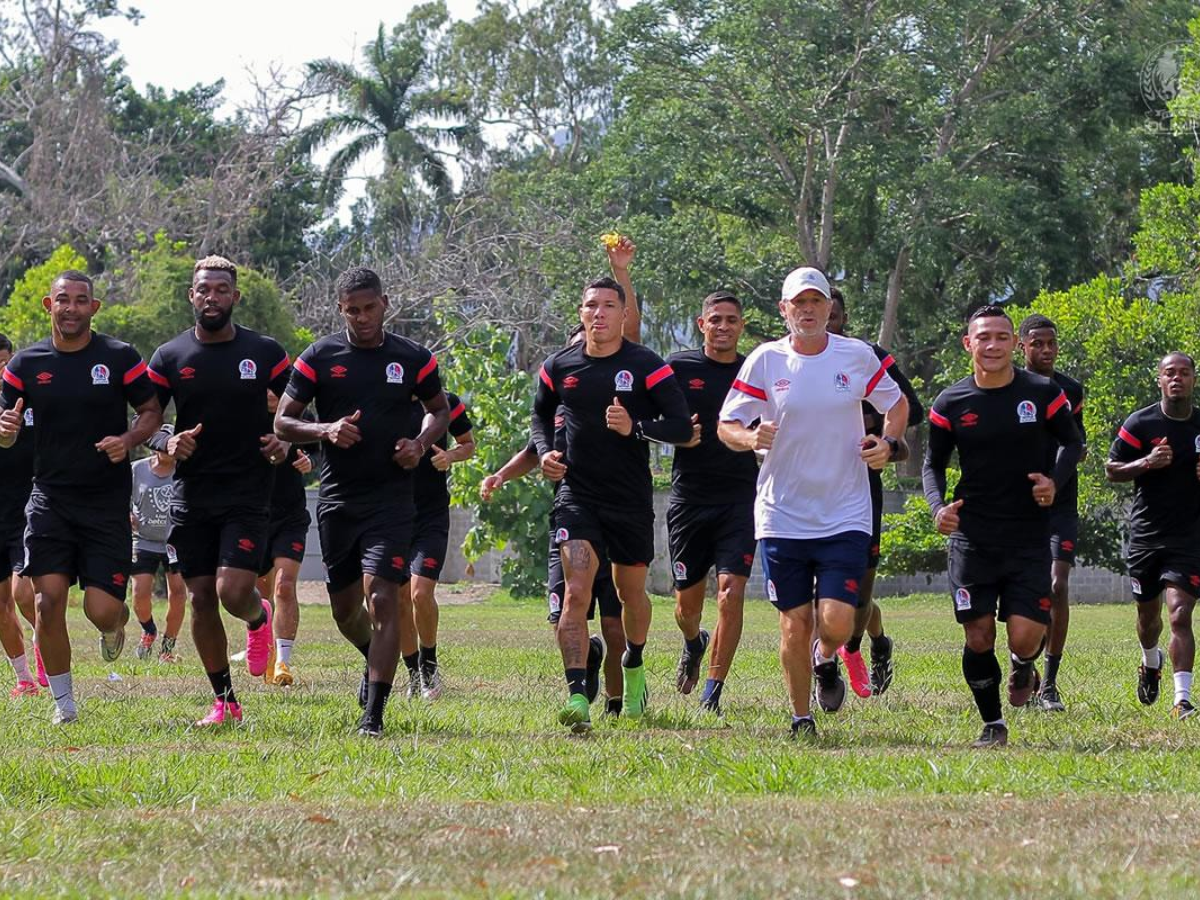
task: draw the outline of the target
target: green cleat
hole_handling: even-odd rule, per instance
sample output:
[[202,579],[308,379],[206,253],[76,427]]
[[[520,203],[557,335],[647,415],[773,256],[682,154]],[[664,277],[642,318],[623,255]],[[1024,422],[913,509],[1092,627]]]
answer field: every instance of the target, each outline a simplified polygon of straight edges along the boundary
[[634,720],[640,719],[644,713],[648,702],[648,690],[646,685],[644,665],[633,668],[624,668],[623,711],[627,718]]
[[586,696],[579,694],[572,694],[567,703],[558,713],[558,719],[560,724],[570,727],[572,733],[583,734],[591,731],[590,708]]

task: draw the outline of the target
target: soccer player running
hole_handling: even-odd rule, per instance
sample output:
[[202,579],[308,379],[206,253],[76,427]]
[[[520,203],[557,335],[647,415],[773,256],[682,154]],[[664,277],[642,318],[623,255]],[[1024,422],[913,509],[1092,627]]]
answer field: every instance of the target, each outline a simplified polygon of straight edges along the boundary
[[[632,719],[642,718],[647,699],[643,654],[652,612],[644,583],[654,551],[652,484],[647,440],[684,444],[692,435],[686,401],[669,365],[647,348],[623,338],[623,323],[627,314],[624,288],[610,277],[586,285],[579,305],[585,340],[546,359],[539,373],[530,430],[546,477],[562,477],[554,508],[555,541],[559,544],[565,576],[565,595],[557,632],[569,693],[568,703],[560,710],[559,721],[579,734],[590,729],[590,714],[585,682],[588,647],[587,615],[602,548],[607,552],[622,610],[625,634],[623,710]],[[562,407],[564,451],[556,449],[555,419]]]
[[1142,649],[1142,663],[1138,671],[1137,697],[1146,706],[1157,701],[1164,658],[1158,643],[1162,628],[1162,612],[1164,597],[1170,620],[1170,654],[1174,672],[1175,700],[1171,715],[1180,720],[1192,717],[1198,711],[1190,699],[1195,648],[1192,614],[1200,588],[1200,411],[1193,404],[1196,371],[1194,359],[1183,352],[1171,352],[1158,363],[1160,402],[1132,413],[1121,426],[1105,466],[1109,482],[1134,482],[1127,561],[1133,595],[1137,603],[1137,633]]
[[716,291],[705,298],[696,322],[703,339],[703,348],[674,354],[668,360],[683,391],[692,415],[693,439],[675,449],[667,521],[676,598],[675,618],[685,641],[676,674],[676,690],[689,695],[699,680],[701,662],[710,642],[709,633],[700,627],[709,570],[716,567],[718,615],[707,678],[701,697],[701,708],[719,715],[723,688],[742,632],[745,590],[756,547],[753,509],[758,466],[754,452],[730,450],[717,436],[719,412],[745,359],[736,349],[745,326],[739,299],[728,291]]
[[[1045,674],[1038,693],[1032,700],[1036,707],[1048,712],[1061,712],[1066,710],[1056,683],[1069,628],[1069,578],[1074,565],[1079,526],[1078,507],[1078,475],[1072,477],[1056,494],[1050,511],[1051,591],[1052,604],[1045,659]],[[1034,314],[1022,321],[1018,329],[1019,347],[1024,357],[1025,368],[1057,383],[1067,398],[1079,433],[1084,442],[1081,460],[1086,454],[1086,432],[1083,419],[1084,389],[1079,382],[1055,369],[1059,349],[1056,324],[1044,315]],[[1054,446],[1046,465],[1052,466],[1057,450]]]
[[[36,623],[32,579],[20,574],[24,564],[25,509],[32,487],[34,458],[33,439],[33,409],[25,409],[23,427],[14,445],[0,455],[0,524],[3,528],[3,550],[6,554],[11,576],[0,579],[0,643],[18,681],[10,693],[10,698],[36,696],[39,692],[38,684],[44,687],[48,685],[38,649],[34,643],[37,676],[31,673],[25,647],[24,628],[18,613],[34,628]],[[10,362],[14,349],[10,339],[0,334],[0,374]]]
[[[24,573],[32,577],[36,599],[36,633],[56,707],[53,720],[57,724],[74,721],[78,714],[70,672],[71,652],[66,616],[69,587],[77,581],[84,590],[84,613],[99,630],[101,655],[106,662],[116,661],[123,648],[129,612],[125,602],[131,563],[132,537],[128,508],[131,489],[130,450],[144,442],[162,424],[161,410],[143,360],[132,346],[90,329],[101,303],[94,298],[92,281],[83,273],[69,269],[56,277],[43,303],[51,317],[51,337],[18,352],[3,372],[0,421],[0,447],[12,448],[25,424],[25,407],[33,408],[37,422],[33,431],[34,477],[26,512]],[[127,405],[138,412],[133,425],[129,424]]]
[[[153,617],[152,604],[154,583],[159,570],[165,571],[168,609],[159,654],[159,662],[170,663],[179,661],[174,651],[185,613],[186,588],[173,552],[166,543],[170,525],[170,504],[174,489],[176,462],[165,450],[158,450],[150,457],[134,462],[132,475],[131,518],[134,540],[134,550],[132,566],[134,614],[143,631],[136,653],[138,659],[148,659],[152,654],[158,630]],[[174,432],[173,425],[166,424],[160,429],[167,441]]]
[[240,298],[235,264],[220,256],[210,256],[196,262],[188,295],[196,324],[156,350],[149,372],[164,407],[173,399],[176,409],[175,434],[156,434],[150,447],[164,451],[178,461],[167,544],[174,550],[191,599],[193,641],[215,696],[210,712],[196,723],[201,728],[241,722],[243,712],[232,685],[226,632],[221,617],[221,608],[247,625],[246,660],[250,675],[260,677],[270,668],[273,647],[270,604],[256,588],[267,539],[269,498],[276,466],[283,464],[290,449],[275,437],[267,404],[268,389],[281,394],[289,374],[289,357],[281,345],[272,338],[234,324],[233,315]]
[[[859,589],[865,573],[871,528],[871,500],[866,467],[881,468],[903,452],[908,403],[868,344],[826,332],[832,304],[829,282],[819,270],[804,266],[789,273],[783,284],[779,307],[790,335],[758,346],[747,358],[720,413],[719,437],[732,449],[763,454],[754,507],[756,536],[760,541],[769,598],[780,614],[780,657],[793,710],[792,735],[816,735],[816,725],[810,711],[810,686],[815,675],[817,703],[825,712],[836,712],[844,702],[847,687],[839,672],[837,651],[852,635]],[[865,435],[861,404],[866,399],[884,416],[883,436]],[[809,603],[818,600],[815,617]]]
[[[447,427],[450,410],[441,385],[437,362],[429,350],[408,339],[383,330],[389,302],[377,273],[362,266],[343,271],[336,283],[338,309],[346,330],[319,339],[297,358],[291,381],[276,413],[275,430],[285,441],[323,444],[317,521],[333,617],[343,636],[363,654],[367,664],[358,690],[363,711],[357,733],[371,738],[382,735],[384,706],[391,691],[400,655],[402,631],[413,625],[409,561],[414,525],[412,472]],[[415,396],[431,415],[420,433],[411,438],[412,403]],[[306,422],[300,415],[314,401],[318,422]]]
[[[312,460],[301,446],[292,444],[284,463],[277,467],[269,503],[267,547],[263,563],[266,570],[259,578],[258,587],[260,594],[271,598],[273,605],[272,623],[275,648],[271,664],[263,676],[265,684],[283,687],[294,685],[295,677],[291,669],[291,657],[298,636],[299,613],[297,588],[301,565],[304,558],[311,519],[307,506],[304,478],[313,470]],[[279,397],[274,391],[268,391],[268,410],[273,419],[278,407]]]
[[[1072,479],[1083,447],[1066,395],[1054,381],[1014,366],[1014,326],[1002,307],[989,305],[972,312],[962,344],[972,358],[973,373],[940,393],[930,411],[930,434],[923,470],[924,491],[939,532],[950,537],[948,567],[956,618],[965,631],[962,670],[984,724],[974,748],[1004,746],[1009,739],[1000,699],[1001,670],[995,651],[997,618],[1006,624],[1011,663],[1007,697],[1014,708],[1025,705],[1038,688],[1035,661],[1043,648],[1050,615],[1049,513],[1058,490]],[[956,449],[961,473],[952,501],[947,501],[946,469]]]
[[[886,692],[894,677],[893,642],[884,632],[880,607],[872,596],[880,555],[880,545],[882,529],[883,485],[880,471],[868,468],[871,498],[872,530],[866,571],[861,584],[853,634],[850,639],[839,651],[850,678],[851,687],[861,698]],[[872,342],[867,342],[908,401],[908,428],[918,426],[924,418],[924,409],[911,384],[887,350]],[[833,334],[844,335],[848,317],[842,292],[836,288],[831,288],[833,304],[827,329]],[[868,401],[862,404],[864,427],[867,434],[882,436],[882,419]],[[865,634],[871,637],[871,666],[869,674],[861,654],[861,643]],[[902,458],[908,457],[906,447]]]

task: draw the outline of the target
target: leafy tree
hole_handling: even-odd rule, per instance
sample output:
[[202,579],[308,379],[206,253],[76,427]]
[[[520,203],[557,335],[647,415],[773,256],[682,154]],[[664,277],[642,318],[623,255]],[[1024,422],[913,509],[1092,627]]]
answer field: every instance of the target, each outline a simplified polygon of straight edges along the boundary
[[86,271],[87,265],[83,257],[69,245],[60,245],[44,263],[29,268],[16,283],[4,306],[0,308],[0,333],[7,335],[19,349],[50,336],[50,318],[43,305],[43,298],[49,294],[54,278],[64,270],[71,269]]

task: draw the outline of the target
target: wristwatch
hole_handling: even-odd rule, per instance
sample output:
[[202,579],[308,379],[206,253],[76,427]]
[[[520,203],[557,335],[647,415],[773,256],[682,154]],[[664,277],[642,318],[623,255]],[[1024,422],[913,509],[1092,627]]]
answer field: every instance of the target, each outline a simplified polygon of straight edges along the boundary
[[895,438],[885,435],[882,439],[890,448],[890,453],[889,460],[895,460],[900,450],[900,442]]

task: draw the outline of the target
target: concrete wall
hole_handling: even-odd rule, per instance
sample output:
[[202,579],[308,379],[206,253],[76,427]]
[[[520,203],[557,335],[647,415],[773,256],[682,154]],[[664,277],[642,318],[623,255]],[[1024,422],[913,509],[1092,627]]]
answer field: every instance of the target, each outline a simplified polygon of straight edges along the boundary
[[[442,580],[449,583],[461,581],[498,582],[501,554],[491,551],[473,564],[471,576],[461,550],[465,534],[474,525],[474,514],[470,509],[452,508],[450,540]],[[1127,601],[1131,596],[1126,576],[1103,569],[1080,567],[1071,576],[1073,602],[1095,603]],[[670,563],[667,555],[666,514],[667,493],[658,493],[655,497],[656,527],[656,557],[650,571],[650,588],[654,593],[669,594],[672,590]],[[882,597],[919,593],[950,593],[945,572],[879,579],[875,592]],[[309,507],[313,520],[301,573],[301,579],[322,581],[324,577],[315,522],[316,490],[308,492]],[[747,593],[754,598],[765,598],[766,594],[760,559],[756,558]],[[897,492],[885,492],[885,512],[898,512],[903,508],[904,494]]]

